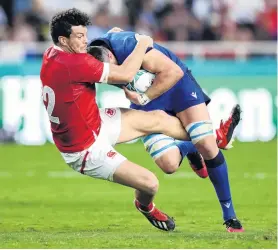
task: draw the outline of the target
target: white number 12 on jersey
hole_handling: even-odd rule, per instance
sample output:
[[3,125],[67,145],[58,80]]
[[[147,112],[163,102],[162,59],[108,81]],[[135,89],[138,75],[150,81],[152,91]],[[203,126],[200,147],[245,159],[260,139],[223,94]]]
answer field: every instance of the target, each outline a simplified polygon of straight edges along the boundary
[[59,118],[57,117],[52,116],[52,113],[54,109],[55,103],[55,94],[53,89],[48,86],[44,86],[43,89],[43,100],[46,101],[47,101],[47,94],[48,96],[48,100],[47,111],[49,118],[50,121],[57,124],[60,124]]

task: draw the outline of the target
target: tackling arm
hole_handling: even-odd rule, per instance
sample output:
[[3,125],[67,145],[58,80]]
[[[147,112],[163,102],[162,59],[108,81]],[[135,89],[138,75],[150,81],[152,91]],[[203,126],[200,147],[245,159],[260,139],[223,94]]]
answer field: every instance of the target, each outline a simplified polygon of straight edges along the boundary
[[93,83],[98,82],[114,84],[121,84],[124,82],[128,82],[132,81],[137,72],[140,68],[142,64],[144,56],[148,47],[153,47],[153,41],[151,37],[142,35],[135,35],[134,39],[136,44],[136,40],[138,41],[137,44],[130,55],[129,55],[121,65],[117,65],[109,63],[105,63],[101,62],[88,54],[83,53],[75,54],[69,54],[67,64],[68,70],[70,73],[71,77],[74,82],[82,82]]

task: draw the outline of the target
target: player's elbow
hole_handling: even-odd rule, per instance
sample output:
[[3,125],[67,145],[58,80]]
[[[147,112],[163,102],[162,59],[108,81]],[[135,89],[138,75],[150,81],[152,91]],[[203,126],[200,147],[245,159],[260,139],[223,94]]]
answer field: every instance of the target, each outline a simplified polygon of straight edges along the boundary
[[175,66],[177,67],[173,67],[172,70],[171,74],[177,79],[175,79],[177,83],[184,75],[184,73],[182,69],[177,65]]
[[129,82],[128,83],[133,81],[133,80],[135,76],[134,74],[129,73],[125,73],[125,77],[124,75],[125,79],[125,82]]
[[169,67],[163,71],[163,77],[166,81],[167,82],[169,87],[171,87],[177,83],[184,75],[184,73],[182,69],[177,65],[173,65],[172,67]]

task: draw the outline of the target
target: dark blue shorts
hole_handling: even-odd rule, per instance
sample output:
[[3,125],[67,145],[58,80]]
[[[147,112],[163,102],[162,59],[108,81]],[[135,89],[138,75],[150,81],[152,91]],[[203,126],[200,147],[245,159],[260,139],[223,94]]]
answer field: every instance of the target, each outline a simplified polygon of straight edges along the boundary
[[199,85],[191,73],[190,70],[186,70],[182,79],[173,87],[159,97],[144,106],[137,105],[133,104],[130,106],[132,109],[148,111],[157,110],[163,110],[169,114],[174,115],[191,107],[199,104],[204,103],[208,104],[211,99],[204,93]]

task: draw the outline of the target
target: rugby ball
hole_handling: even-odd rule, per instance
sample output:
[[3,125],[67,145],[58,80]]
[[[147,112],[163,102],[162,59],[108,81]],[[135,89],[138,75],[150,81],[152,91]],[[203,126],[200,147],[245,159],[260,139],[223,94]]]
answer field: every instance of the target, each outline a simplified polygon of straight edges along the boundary
[[132,91],[137,91],[135,92],[143,93],[152,85],[155,78],[155,74],[149,72],[145,70],[139,70],[134,78],[132,82],[128,83],[127,88],[128,89]]

